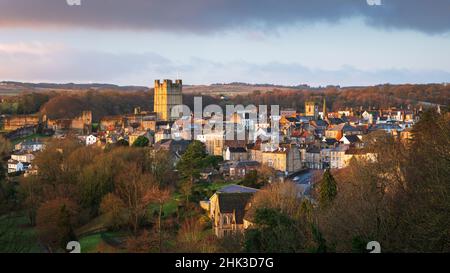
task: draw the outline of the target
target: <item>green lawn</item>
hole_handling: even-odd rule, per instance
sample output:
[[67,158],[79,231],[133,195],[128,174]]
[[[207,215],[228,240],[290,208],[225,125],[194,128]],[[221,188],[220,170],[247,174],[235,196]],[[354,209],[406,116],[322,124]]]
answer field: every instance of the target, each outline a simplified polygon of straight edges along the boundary
[[[81,238],[79,240],[81,247],[81,252],[84,253],[97,253],[101,250],[98,248],[102,245],[108,245],[108,243],[104,241],[102,236],[114,239],[118,239],[123,237],[126,236],[126,232],[101,232],[89,235],[88,235]],[[123,250],[112,246],[108,246],[109,249],[114,251],[111,252],[120,252]]]
[[90,234],[99,232],[107,230],[106,229],[105,220],[105,216],[101,215],[95,218],[90,221],[85,225],[77,229],[76,232],[77,236],[83,236],[86,234]]
[[101,237],[101,233],[96,233],[98,234],[89,235],[84,237],[80,239],[79,240],[81,247],[81,252],[84,253],[93,253],[97,251],[97,248],[102,241],[103,241]]
[[44,250],[39,246],[38,242],[35,228],[28,225],[28,220],[26,216],[22,214],[18,214],[11,218],[7,218],[4,216],[0,217],[0,233],[4,233],[0,241],[0,252],[10,252],[33,253],[40,253]]
[[[178,194],[174,194],[170,200],[164,204],[163,209],[163,217],[164,219],[169,218],[175,213],[177,212],[178,204],[179,197],[180,198]],[[149,215],[152,216],[155,214],[159,213],[159,205],[157,204],[153,204],[149,206]]]

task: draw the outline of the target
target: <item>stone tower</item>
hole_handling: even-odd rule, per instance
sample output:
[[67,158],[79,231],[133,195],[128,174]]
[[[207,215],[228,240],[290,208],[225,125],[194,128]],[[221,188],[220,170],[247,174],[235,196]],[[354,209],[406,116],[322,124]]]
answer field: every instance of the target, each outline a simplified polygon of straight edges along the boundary
[[171,80],[164,80],[161,84],[160,80],[155,80],[154,91],[154,111],[157,115],[157,119],[160,121],[172,121],[175,119],[171,118],[171,112],[173,107],[178,105],[182,105],[182,80],[177,79],[174,84]]
[[306,101],[305,104],[305,116],[312,117],[314,117],[314,119],[317,119],[318,117],[319,108],[317,104],[313,101]]
[[328,119],[328,115],[326,101],[326,97],[324,97],[323,102],[323,119],[326,120]]

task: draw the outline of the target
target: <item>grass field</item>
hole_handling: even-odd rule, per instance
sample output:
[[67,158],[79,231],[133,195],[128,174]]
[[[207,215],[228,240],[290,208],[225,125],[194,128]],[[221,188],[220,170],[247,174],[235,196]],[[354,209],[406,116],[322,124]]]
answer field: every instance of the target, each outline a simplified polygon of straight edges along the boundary
[[117,247],[105,241],[105,238],[110,238],[113,240],[119,240],[127,234],[123,232],[100,232],[94,234],[88,235],[81,238],[79,240],[81,247],[81,252],[84,253],[110,253],[123,252],[123,249]]
[[27,217],[23,214],[18,214],[11,217],[4,216],[0,217],[0,234],[2,234],[0,242],[0,252],[9,252],[32,253],[40,253],[44,250],[39,246],[36,232],[35,228],[28,225],[28,221]]

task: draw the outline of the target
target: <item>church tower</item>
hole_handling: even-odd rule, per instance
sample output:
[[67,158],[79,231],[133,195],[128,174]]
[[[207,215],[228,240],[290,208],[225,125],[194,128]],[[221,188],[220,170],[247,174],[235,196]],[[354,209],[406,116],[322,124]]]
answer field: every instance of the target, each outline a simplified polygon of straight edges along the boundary
[[309,117],[313,117],[316,121],[317,120],[319,112],[319,109],[318,104],[313,101],[306,101],[305,104],[305,116]]
[[178,79],[173,84],[172,80],[165,79],[161,84],[160,80],[155,80],[154,91],[154,112],[156,112],[158,121],[171,121],[176,120],[171,117],[172,108],[178,105],[182,105],[182,80]]
[[324,97],[323,104],[323,120],[328,120],[328,115],[326,101],[326,97]]

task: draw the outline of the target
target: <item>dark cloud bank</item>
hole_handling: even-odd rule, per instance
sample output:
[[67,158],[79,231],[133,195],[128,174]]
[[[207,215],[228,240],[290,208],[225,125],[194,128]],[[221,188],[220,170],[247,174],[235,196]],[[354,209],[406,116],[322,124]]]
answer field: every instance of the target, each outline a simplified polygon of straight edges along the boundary
[[391,29],[410,29],[432,34],[450,32],[450,0],[382,0],[382,6],[369,6],[365,0],[184,0],[82,0],[82,6],[68,6],[65,0],[0,0],[0,27],[74,27],[108,29],[155,30],[170,31],[184,31],[201,33],[218,31],[238,27],[252,27],[269,28],[299,23],[329,22],[331,23],[354,16],[362,17],[371,26]]

